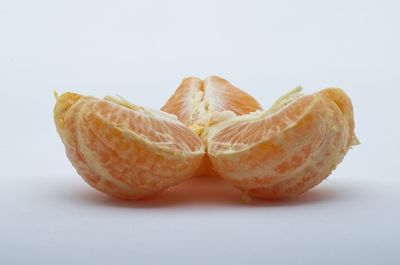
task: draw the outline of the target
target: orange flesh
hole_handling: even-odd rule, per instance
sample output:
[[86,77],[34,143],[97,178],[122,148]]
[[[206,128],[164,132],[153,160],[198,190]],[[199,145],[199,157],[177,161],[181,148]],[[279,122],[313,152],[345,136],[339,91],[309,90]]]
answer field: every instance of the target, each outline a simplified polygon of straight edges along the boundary
[[[341,90],[335,89],[327,89],[313,95],[301,97],[272,115],[249,121],[244,121],[224,128],[208,138],[208,154],[215,170],[223,177],[252,196],[270,199],[290,198],[298,195],[318,184],[329,175],[334,168],[339,164],[350,147],[354,132],[354,126],[351,103]],[[334,100],[340,97],[343,99],[338,103]]]
[[190,125],[193,119],[194,109],[196,108],[195,103],[195,99],[197,95],[201,98],[202,96],[203,87],[202,80],[196,77],[190,77],[184,79],[173,95],[172,95],[161,109],[163,111],[176,115],[178,119],[186,125]]
[[[210,114],[221,113],[226,111],[230,111],[237,115],[242,115],[262,109],[261,105],[252,97],[248,94],[235,87],[227,81],[217,76],[210,76],[203,80],[203,81],[196,77],[191,77],[184,79],[173,95],[172,95],[161,109],[163,111],[176,115],[180,121],[190,127],[198,120]],[[203,121],[203,123],[207,123],[210,121]]]
[[89,185],[111,196],[129,199],[138,199],[152,195],[195,175],[219,175],[250,196],[268,199],[282,199],[295,197],[323,181],[342,160],[351,146],[359,142],[354,134],[354,116],[351,100],[342,89],[329,88],[308,96],[300,94],[298,89],[280,98],[269,110],[263,111],[259,103],[251,96],[235,87],[220,77],[212,76],[202,80],[195,77],[186,78],[161,109],[176,116],[135,106],[122,99],[107,98],[103,100],[72,93],[65,93],[58,98],[54,110],[54,118],[57,130],[65,146],[67,156],[77,171]]
[[172,121],[150,116],[121,106],[109,101],[80,96],[76,94],[67,93],[59,97],[55,109],[55,122],[59,133],[65,145],[67,155],[81,176],[93,187],[110,195],[122,198],[135,199],[151,195],[191,177],[202,162],[204,153],[204,148],[200,138],[178,121]]
[[232,111],[237,115],[241,115],[256,111],[262,109],[261,105],[251,96],[245,92],[235,87],[226,80],[222,78],[215,76],[211,76],[204,79],[203,83],[205,94],[205,98],[208,102],[208,106],[209,110],[222,112],[223,111]]
[[[235,116],[251,113],[262,109],[261,105],[250,95],[231,84],[226,80],[217,76],[210,76],[202,80],[196,77],[185,78],[177,89],[160,110],[176,115],[178,119],[198,134],[204,140],[207,134],[207,130],[210,126]],[[204,162],[201,168],[197,171],[196,175],[217,175],[215,171],[212,169],[210,161],[206,154]]]

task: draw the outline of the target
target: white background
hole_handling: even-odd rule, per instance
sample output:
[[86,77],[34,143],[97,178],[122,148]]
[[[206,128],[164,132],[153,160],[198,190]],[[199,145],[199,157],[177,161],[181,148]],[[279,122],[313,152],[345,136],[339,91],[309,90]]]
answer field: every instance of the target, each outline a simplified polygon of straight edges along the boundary
[[[400,56],[400,5],[398,1],[110,1],[0,1],[0,264],[291,264],[399,264],[400,212],[399,136]],[[344,161],[327,181],[298,199],[288,203],[268,203],[258,202],[248,205],[241,203],[239,193],[221,180],[195,179],[168,191],[152,201],[128,202],[113,200],[89,188],[75,172],[66,157],[52,121],[53,91],[72,91],[100,97],[109,94],[123,96],[136,104],[158,109],[186,75],[204,76],[218,74],[250,93],[267,107],[280,95],[298,85],[303,85],[307,94],[329,86],[343,87],[353,99],[357,134],[362,144],[349,152]]]

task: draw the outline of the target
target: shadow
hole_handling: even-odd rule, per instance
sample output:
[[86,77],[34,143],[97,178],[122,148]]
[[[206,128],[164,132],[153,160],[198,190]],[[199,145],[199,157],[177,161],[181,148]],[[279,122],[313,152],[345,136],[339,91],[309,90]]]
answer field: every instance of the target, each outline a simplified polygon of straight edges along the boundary
[[199,177],[193,178],[183,183],[151,197],[136,201],[132,201],[114,198],[108,196],[99,192],[84,187],[77,189],[75,188],[66,190],[64,185],[62,192],[57,192],[58,196],[62,196],[66,200],[80,204],[88,204],[102,206],[125,208],[151,208],[174,207],[218,207],[222,206],[235,207],[285,207],[314,204],[345,199],[349,195],[346,191],[337,187],[330,186],[328,187],[321,184],[317,187],[292,200],[274,201],[267,201],[259,199],[253,199],[249,202],[242,201],[242,192],[238,190],[228,183],[221,179],[216,177]]

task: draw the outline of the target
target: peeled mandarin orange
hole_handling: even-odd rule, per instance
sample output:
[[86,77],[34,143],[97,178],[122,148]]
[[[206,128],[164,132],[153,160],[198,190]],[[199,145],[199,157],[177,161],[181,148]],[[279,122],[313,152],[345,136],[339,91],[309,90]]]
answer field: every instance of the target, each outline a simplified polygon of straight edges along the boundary
[[117,99],[109,97],[102,100],[73,93],[65,93],[58,97],[54,110],[54,120],[59,134],[65,146],[66,153],[72,164],[87,183],[96,189],[112,196],[129,199],[139,199],[159,192],[192,176],[202,163],[205,152],[203,143],[199,136],[189,129],[174,116],[169,114],[133,105],[121,98]]
[[220,77],[210,76],[203,80],[196,77],[185,78],[160,111],[149,109],[134,105],[121,98],[106,97],[102,100],[73,93],[65,93],[58,98],[54,110],[54,118],[57,130],[65,146],[67,155],[72,164],[87,183],[96,189],[112,196],[129,199],[139,199],[156,193],[196,175],[219,175],[244,192],[245,197],[250,196],[267,199],[281,199],[292,198],[317,185],[329,176],[352,146],[358,143],[354,130],[354,118],[352,102],[342,89],[328,88],[310,95],[303,95],[300,88],[295,89],[277,100],[269,110],[263,111],[261,105],[252,97]]
[[297,88],[281,98],[268,110],[236,117],[217,124],[210,128],[207,135],[207,153],[214,169],[217,173],[250,196],[268,199],[282,199],[294,197],[317,185],[330,175],[343,158],[352,145],[357,144],[357,139],[354,133],[354,121],[352,104],[345,92],[337,88],[328,88],[311,95],[304,95],[300,93],[301,88]]
[[[174,94],[169,98],[161,110],[175,115],[185,124],[194,131],[206,142],[206,137],[209,127],[218,123],[239,115],[247,114],[262,109],[261,105],[251,96],[245,92],[234,86],[226,80],[217,76],[210,76],[202,80],[196,77],[185,78],[176,90]],[[218,175],[212,169],[209,159],[206,155],[203,163],[195,175]]]

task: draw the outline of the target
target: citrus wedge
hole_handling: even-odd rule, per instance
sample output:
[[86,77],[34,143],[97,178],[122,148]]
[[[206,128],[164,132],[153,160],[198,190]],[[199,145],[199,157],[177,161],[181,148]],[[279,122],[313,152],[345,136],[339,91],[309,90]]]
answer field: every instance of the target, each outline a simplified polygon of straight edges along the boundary
[[301,88],[297,88],[279,99],[269,110],[236,117],[217,124],[210,128],[207,135],[207,153],[214,169],[217,173],[250,196],[268,199],[281,199],[294,197],[317,185],[330,175],[343,158],[351,146],[358,143],[354,133],[354,121],[352,103],[343,90],[336,88],[329,88],[311,95],[304,95],[300,93]]
[[72,93],[65,93],[58,97],[54,109],[54,120],[59,134],[65,146],[66,153],[72,164],[87,183],[96,189],[112,196],[127,199],[139,199],[154,194],[179,183],[192,176],[202,163],[205,152],[203,143],[199,136],[189,129],[173,115],[137,106],[132,104],[121,98],[107,97],[103,100]]

